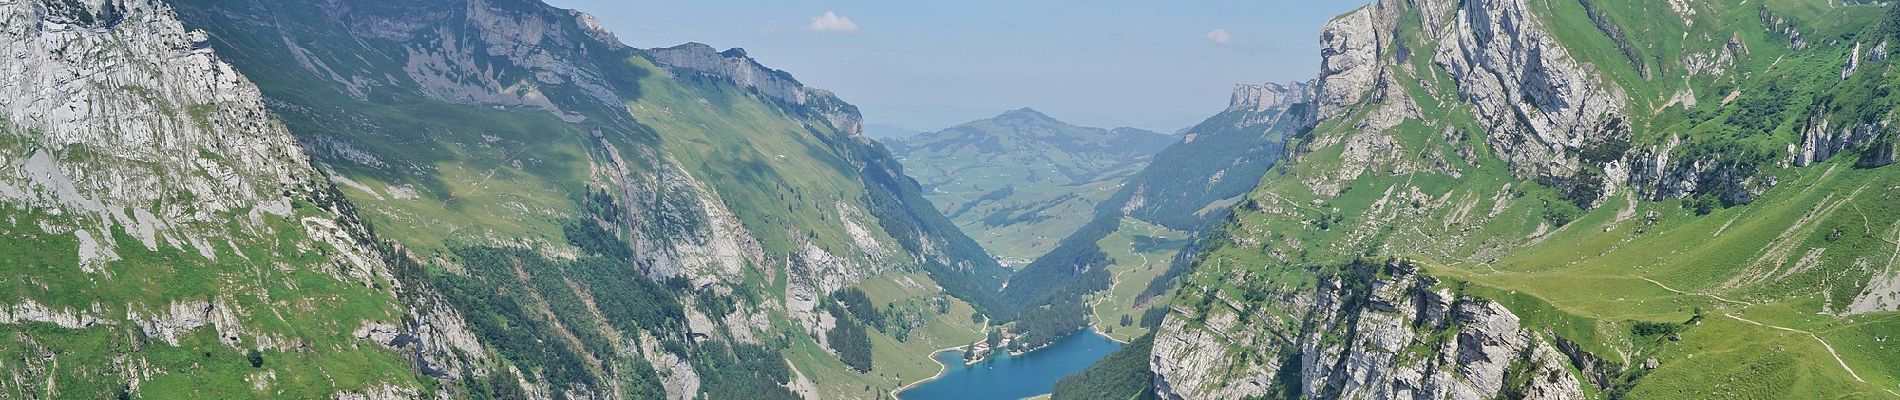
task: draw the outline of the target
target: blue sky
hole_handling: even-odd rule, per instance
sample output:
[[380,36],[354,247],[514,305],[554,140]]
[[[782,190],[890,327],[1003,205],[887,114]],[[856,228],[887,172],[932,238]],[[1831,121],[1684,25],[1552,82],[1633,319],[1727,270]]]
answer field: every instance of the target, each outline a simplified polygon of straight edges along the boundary
[[765,65],[788,71],[808,85],[829,89],[862,109],[867,122],[929,131],[1023,107],[1032,107],[1068,122],[1092,126],[1132,126],[1168,132],[1188,126],[1223,109],[1233,84],[1311,79],[1318,67],[1318,35],[1321,25],[1333,16],[1363,5],[1364,1],[1222,0],[1160,1],[1111,0],[1091,1],[902,1],[880,0],[830,1],[739,1],[547,0],[554,5],[593,13],[628,44],[639,47],[664,47],[690,41],[706,43],[718,48],[741,47]]

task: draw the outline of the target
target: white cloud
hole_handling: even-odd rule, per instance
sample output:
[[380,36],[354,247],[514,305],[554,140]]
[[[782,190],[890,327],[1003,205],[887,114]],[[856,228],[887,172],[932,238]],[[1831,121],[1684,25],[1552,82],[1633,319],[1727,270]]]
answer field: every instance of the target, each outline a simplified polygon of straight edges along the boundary
[[809,26],[809,30],[820,32],[845,33],[854,33],[858,31],[858,27],[852,20],[847,17],[842,17],[831,11],[827,11],[823,15],[811,18],[811,22]]
[[1210,43],[1222,45],[1232,44],[1232,37],[1225,29],[1217,28],[1209,31],[1205,36],[1206,40]]

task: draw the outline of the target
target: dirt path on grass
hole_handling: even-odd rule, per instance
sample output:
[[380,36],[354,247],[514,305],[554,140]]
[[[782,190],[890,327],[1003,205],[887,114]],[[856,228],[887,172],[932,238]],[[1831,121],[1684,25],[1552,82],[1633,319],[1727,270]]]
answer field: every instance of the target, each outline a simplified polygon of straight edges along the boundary
[[1663,283],[1647,277],[1637,276],[1637,278],[1648,282],[1654,284],[1663,289],[1674,293],[1682,295],[1703,296],[1712,298],[1724,302],[1746,306],[1752,306],[1756,304],[1747,302],[1734,300],[1725,298],[1717,294],[1709,293],[1703,293],[1687,292],[1670,287]]
[[[1731,314],[1725,314],[1723,315],[1735,320],[1754,325],[1797,333],[1806,334],[1821,344],[1830,353],[1840,366],[1848,372],[1853,378],[1862,383],[1868,383],[1840,357],[1834,347],[1818,336],[1811,332],[1787,327],[1766,324],[1751,320]],[[1888,390],[1889,394],[1894,391]]]

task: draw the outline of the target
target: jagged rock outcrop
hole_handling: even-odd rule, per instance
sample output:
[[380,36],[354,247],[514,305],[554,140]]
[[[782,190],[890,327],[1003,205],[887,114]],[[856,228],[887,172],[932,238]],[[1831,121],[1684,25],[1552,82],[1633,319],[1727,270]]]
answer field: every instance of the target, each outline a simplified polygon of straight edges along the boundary
[[[1709,159],[1680,159],[1674,145],[1652,146],[1627,151],[1633,136],[1628,120],[1629,96],[1614,82],[1603,78],[1597,67],[1577,60],[1523,0],[1489,0],[1457,3],[1382,1],[1331,20],[1322,33],[1322,66],[1316,87],[1319,120],[1334,119],[1353,106],[1371,109],[1359,126],[1370,132],[1383,131],[1408,118],[1421,118],[1409,94],[1393,91],[1388,63],[1409,70],[1413,66],[1403,62],[1417,50],[1404,47],[1393,37],[1403,13],[1415,14],[1427,23],[1418,34],[1437,46],[1432,52],[1432,65],[1452,75],[1457,93],[1484,127],[1486,144],[1520,176],[1550,184],[1577,197],[1579,204],[1593,205],[1624,187],[1634,188],[1644,199],[1666,199],[1706,193],[1716,195],[1731,204],[1743,204],[1774,182],[1757,177],[1757,168]],[[1725,45],[1681,60],[1691,75],[1721,74],[1749,50],[1733,37]],[[1835,141],[1814,140],[1816,150],[1796,158],[1830,154]],[[1771,26],[1793,24],[1776,18]],[[1341,171],[1362,170],[1354,163]],[[1322,189],[1333,185],[1315,182]]]
[[[1244,84],[1236,85],[1229,107],[1224,114],[1240,116],[1231,123],[1234,128],[1283,126],[1287,131],[1296,131],[1309,126],[1314,122],[1315,114],[1312,110],[1316,95],[1314,83],[1309,82],[1293,82],[1289,83]],[[1200,140],[1200,136],[1191,127],[1187,141]],[[1216,183],[1225,176],[1221,174],[1212,178]],[[1140,204],[1130,204],[1138,209]]]
[[69,309],[58,309],[50,308],[33,300],[29,299],[18,303],[0,305],[0,324],[46,323],[68,329],[84,329],[101,323],[102,319],[97,315],[102,311],[96,306],[89,310]]
[[[442,38],[440,45],[411,45],[406,50],[408,58],[404,71],[432,96],[462,102],[511,106],[523,105],[543,108],[571,122],[579,122],[584,116],[563,109],[533,84],[572,86],[601,104],[616,104],[619,98],[599,70],[578,67],[576,56],[587,54],[586,49],[602,37],[597,30],[583,30],[587,37],[578,37],[565,27],[569,24],[588,26],[592,18],[582,13],[569,14],[522,12],[521,7],[503,2],[480,0],[446,4],[441,8],[462,7],[467,34],[456,35],[449,25],[434,21],[429,32]],[[410,18],[406,15],[363,13],[351,17],[378,20]],[[503,58],[516,70],[495,68],[477,61],[489,58]],[[393,20],[379,25],[394,25]]]
[[1265,112],[1272,110],[1287,108],[1295,104],[1306,103],[1311,101],[1314,95],[1314,90],[1312,84],[1305,82],[1294,82],[1286,84],[1275,83],[1255,84],[1242,84],[1236,85],[1227,111]]
[[158,339],[174,346],[179,345],[179,337],[202,326],[213,326],[220,340],[236,345],[243,327],[231,307],[221,302],[197,301],[175,301],[160,309],[147,312],[133,312],[127,319],[138,325],[144,336]]
[[[147,250],[169,247],[216,259],[227,223],[257,233],[260,218],[289,216],[292,208],[285,191],[307,191],[316,186],[313,171],[289,134],[268,116],[257,90],[203,45],[205,33],[186,30],[162,2],[117,0],[104,2],[61,2],[11,1],[0,4],[0,51],[10,55],[0,59],[0,122],[18,144],[0,150],[0,201],[71,217],[69,222],[47,225],[49,234],[78,235],[85,244],[80,258],[110,262],[119,243],[104,233],[121,228]],[[191,197],[193,202],[167,201]]]
[[1775,13],[1766,7],[1758,9],[1758,19],[1770,32],[1786,36],[1788,45],[1792,50],[1803,50],[1809,47],[1811,43],[1803,36],[1801,28],[1797,21]]
[[1882,149],[1877,141],[1883,137],[1891,137],[1895,132],[1888,121],[1866,122],[1856,122],[1837,128],[1824,114],[1811,117],[1809,124],[1800,130],[1801,138],[1798,149],[1791,146],[1792,165],[1804,167],[1827,160],[1838,154],[1853,148],[1867,148],[1867,152],[1860,161],[1860,165],[1869,167],[1886,165],[1892,163],[1891,145]]
[[[638,149],[632,154],[626,154],[595,131],[593,140],[603,156],[593,162],[594,179],[605,182],[623,202],[619,206],[626,220],[613,222],[624,225],[644,273],[659,278],[682,277],[693,281],[695,286],[711,285],[723,279],[737,278],[746,264],[763,264],[765,260],[760,244],[741,224],[731,211],[718,201],[717,194],[679,167],[676,161],[663,158],[648,149]],[[659,170],[644,174],[633,169],[635,165],[659,165]],[[628,161],[628,155],[638,157]]]
[[[1163,323],[1155,342],[1151,362],[1159,392],[1167,398],[1206,399],[1263,396],[1276,392],[1297,394],[1304,398],[1403,399],[1492,399],[1508,390],[1538,399],[1583,399],[1582,385],[1570,371],[1569,358],[1545,335],[1525,326],[1516,315],[1495,302],[1463,296],[1435,286],[1437,281],[1400,262],[1382,265],[1387,277],[1358,278],[1340,277],[1322,279],[1315,288],[1294,288],[1269,296],[1274,312],[1233,309],[1237,299],[1219,298],[1205,315],[1177,314]],[[1523,381],[1522,387],[1510,387],[1512,381]]]
[[1459,93],[1485,125],[1490,146],[1520,173],[1534,177],[1566,177],[1577,171],[1579,161],[1572,151],[1603,143],[1629,140],[1630,133],[1624,116],[1627,99],[1620,87],[1597,78],[1598,72],[1572,58],[1565,46],[1551,37],[1544,21],[1535,17],[1523,0],[1464,1],[1453,29],[1454,36],[1440,43],[1432,61],[1457,79]]

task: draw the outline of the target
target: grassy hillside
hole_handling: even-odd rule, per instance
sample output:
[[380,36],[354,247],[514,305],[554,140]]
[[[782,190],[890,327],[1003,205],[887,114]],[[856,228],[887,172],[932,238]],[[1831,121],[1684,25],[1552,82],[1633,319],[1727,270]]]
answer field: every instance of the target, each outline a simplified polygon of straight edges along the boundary
[[1132,218],[1124,218],[1121,227],[1097,243],[1109,257],[1110,263],[1105,267],[1111,277],[1108,289],[1090,295],[1091,323],[1110,337],[1126,342],[1146,334],[1151,326],[1141,324],[1143,317],[1149,313],[1167,309],[1170,293],[1149,293],[1152,282],[1168,279],[1172,262],[1191,239],[1191,233],[1173,230]]
[[[16,206],[0,207],[0,214],[11,222],[0,237],[7,290],[0,298],[19,319],[0,326],[10,339],[0,352],[8,361],[0,364],[33,381],[0,386],[0,393],[20,398],[54,394],[97,399],[130,394],[153,398],[182,397],[261,398],[280,396],[323,396],[343,391],[364,391],[379,387],[422,388],[430,384],[400,352],[361,341],[350,334],[367,321],[399,321],[402,311],[386,280],[376,280],[374,288],[330,273],[336,265],[322,254],[346,252],[308,238],[296,221],[335,216],[304,201],[288,219],[273,219],[263,226],[275,233],[255,236],[231,233],[233,248],[221,249],[209,260],[195,252],[169,246],[149,250],[135,245],[118,248],[119,260],[98,271],[82,271],[76,236],[35,233],[41,228],[21,225],[33,221],[56,221],[63,217]],[[195,311],[224,313],[232,319],[181,326],[169,339],[135,321],[117,321],[120,315],[169,321]],[[26,319],[25,309],[38,307],[74,316],[76,325]],[[138,240],[121,229],[110,239],[129,244]],[[142,372],[147,378],[135,385],[121,378]],[[258,262],[270,262],[275,268],[260,268]]]

